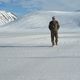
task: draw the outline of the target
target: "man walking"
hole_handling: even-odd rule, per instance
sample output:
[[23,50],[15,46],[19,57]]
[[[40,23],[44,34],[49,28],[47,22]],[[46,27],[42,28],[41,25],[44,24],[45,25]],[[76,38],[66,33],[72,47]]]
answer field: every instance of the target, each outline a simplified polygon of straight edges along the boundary
[[58,42],[58,31],[60,27],[59,22],[55,19],[55,15],[53,18],[52,16],[52,21],[50,21],[49,25],[49,29],[51,33],[51,39],[52,45],[53,47],[55,43],[57,46]]

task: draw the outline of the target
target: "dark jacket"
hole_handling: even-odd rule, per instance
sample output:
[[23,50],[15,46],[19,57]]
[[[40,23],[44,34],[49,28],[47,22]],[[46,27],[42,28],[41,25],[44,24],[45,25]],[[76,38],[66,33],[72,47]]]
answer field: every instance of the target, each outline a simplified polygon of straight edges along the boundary
[[49,26],[49,30],[54,31],[58,31],[58,30],[60,27],[59,22],[56,20],[52,21],[50,21]]

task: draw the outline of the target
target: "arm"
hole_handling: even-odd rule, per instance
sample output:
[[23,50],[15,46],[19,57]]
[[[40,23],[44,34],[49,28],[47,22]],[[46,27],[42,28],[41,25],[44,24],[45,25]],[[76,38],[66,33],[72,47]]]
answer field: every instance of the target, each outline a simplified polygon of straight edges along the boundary
[[51,30],[51,22],[49,22],[49,30]]
[[60,25],[58,21],[57,22],[57,27],[59,30],[60,26]]

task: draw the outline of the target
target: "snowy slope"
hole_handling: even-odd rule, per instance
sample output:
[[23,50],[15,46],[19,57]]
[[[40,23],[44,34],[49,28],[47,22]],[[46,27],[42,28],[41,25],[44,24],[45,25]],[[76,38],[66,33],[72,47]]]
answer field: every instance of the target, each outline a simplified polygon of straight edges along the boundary
[[75,30],[75,29],[80,27],[80,17],[79,19],[80,15],[80,12],[71,12],[57,11],[38,11],[40,12],[36,12],[31,14],[26,15],[21,19],[14,23],[6,26],[4,28],[0,28],[1,32],[2,31],[17,32],[15,31],[20,32],[25,32],[23,31],[27,32],[29,30],[30,31],[31,30],[32,32],[32,29],[37,31],[38,28],[38,31],[43,29],[48,32],[48,25],[50,20],[51,22],[51,18],[52,16],[56,16],[56,17],[59,21],[62,29],[65,28],[63,29],[68,28],[70,28]]
[[10,12],[2,11],[0,11],[0,25],[5,25],[3,24],[9,23],[15,20],[16,19],[18,18]]
[[[0,80],[80,80],[80,32],[79,21],[79,17],[80,13],[70,12],[58,12],[50,11],[48,12],[39,12],[32,14],[24,16],[22,19],[15,23],[9,24],[11,25],[4,26],[4,28],[0,28]],[[50,36],[50,34],[48,28],[48,23],[53,15],[56,15],[57,19],[59,19],[61,26],[60,30],[59,31],[59,42],[58,46],[51,47]]]

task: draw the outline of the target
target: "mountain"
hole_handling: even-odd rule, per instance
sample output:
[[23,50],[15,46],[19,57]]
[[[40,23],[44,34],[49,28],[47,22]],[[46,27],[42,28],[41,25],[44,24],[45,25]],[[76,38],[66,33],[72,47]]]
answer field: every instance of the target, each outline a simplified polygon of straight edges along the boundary
[[[79,19],[80,15],[80,12],[72,12],[58,11],[39,11],[37,12],[33,12],[35,13],[28,14],[24,16],[20,19],[13,23],[8,25],[6,25],[2,28],[0,28],[0,31],[13,31],[11,32],[17,31],[22,32],[27,31],[31,31],[29,30],[33,31],[32,30],[36,32],[37,30],[42,32],[43,31],[43,32],[48,31],[48,25],[51,20],[52,20],[52,16],[56,16],[56,18],[60,23],[62,29],[70,29],[70,28],[75,30],[75,28],[79,28],[80,26],[80,17]],[[42,30],[43,28],[44,30],[44,31]]]
[[3,24],[9,23],[15,20],[16,19],[18,18],[13,14],[13,13],[5,11],[0,11],[0,25],[5,25]]

